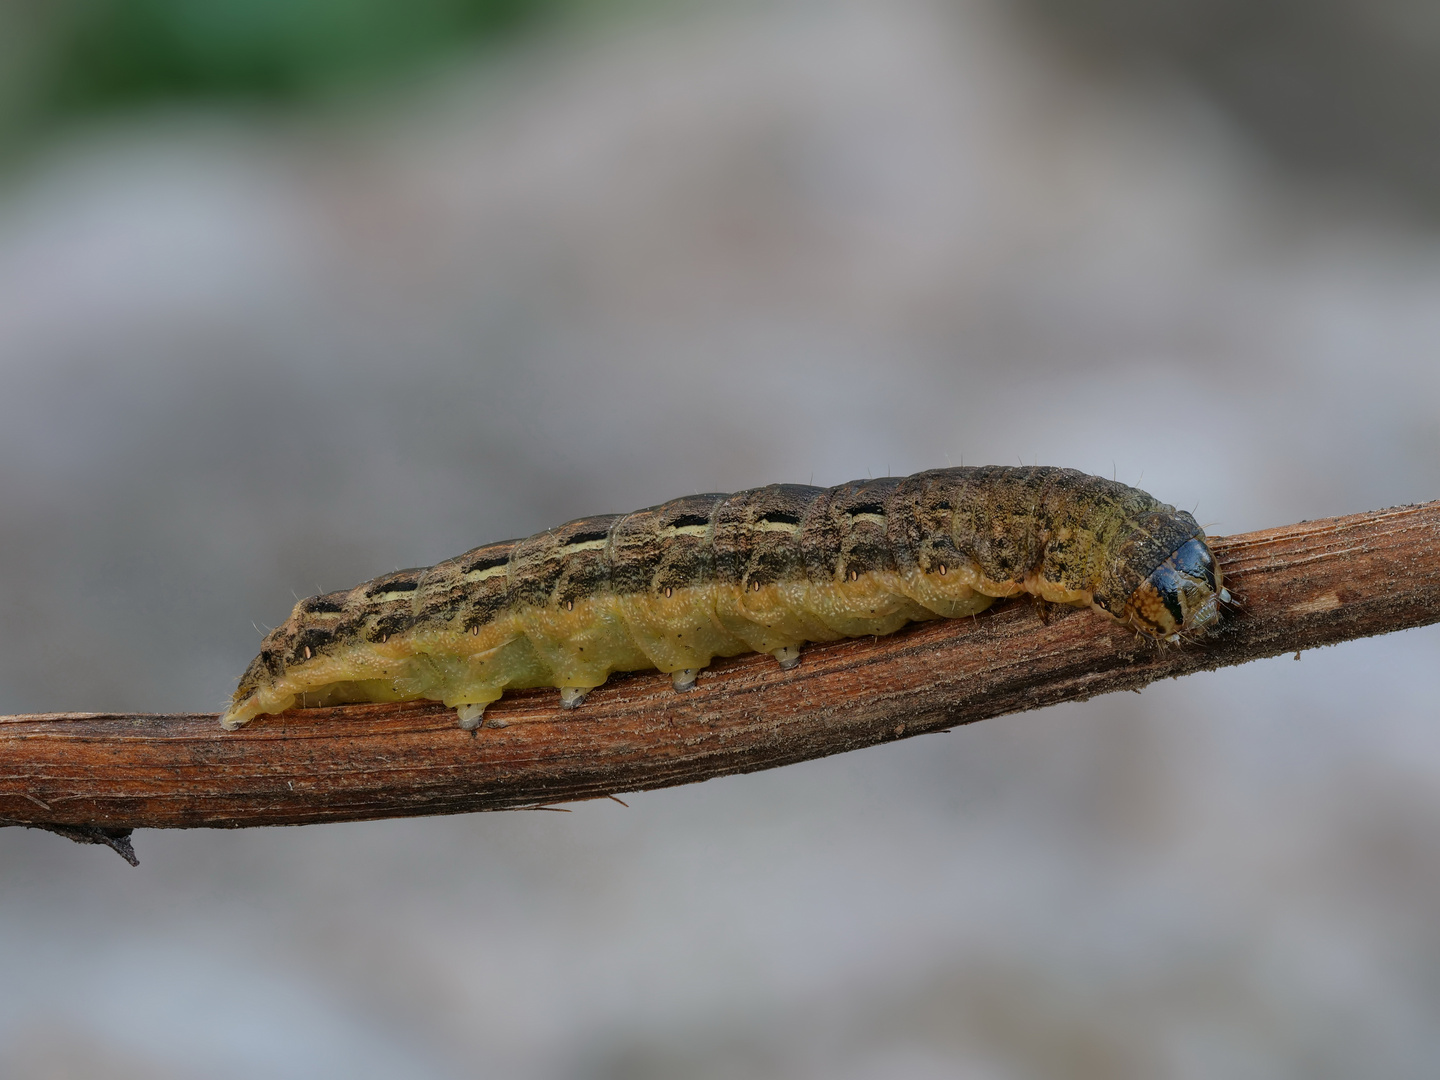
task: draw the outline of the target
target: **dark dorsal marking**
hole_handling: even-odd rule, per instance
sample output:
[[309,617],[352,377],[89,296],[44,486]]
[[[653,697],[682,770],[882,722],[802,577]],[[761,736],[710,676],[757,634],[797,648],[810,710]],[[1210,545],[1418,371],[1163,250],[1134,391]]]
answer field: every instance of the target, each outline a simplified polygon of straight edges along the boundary
[[565,541],[565,548],[585,544],[603,543],[609,539],[609,529],[577,532]]
[[668,522],[669,528],[706,528],[710,526],[711,520],[709,516],[702,516],[695,514],[682,514],[675,517]]
[[465,573],[475,573],[506,566],[509,561],[509,553],[504,555],[479,559],[465,568]]
[[382,579],[370,588],[366,594],[369,598],[387,597],[391,594],[402,594],[414,592],[419,586],[419,577],[406,579]]
[[788,513],[779,511],[767,511],[762,518],[758,518],[757,524],[769,523],[796,526],[800,525],[801,517],[797,514]]
[[345,598],[349,594],[341,592],[312,597],[302,602],[301,607],[302,612],[315,615],[336,614],[343,611]]

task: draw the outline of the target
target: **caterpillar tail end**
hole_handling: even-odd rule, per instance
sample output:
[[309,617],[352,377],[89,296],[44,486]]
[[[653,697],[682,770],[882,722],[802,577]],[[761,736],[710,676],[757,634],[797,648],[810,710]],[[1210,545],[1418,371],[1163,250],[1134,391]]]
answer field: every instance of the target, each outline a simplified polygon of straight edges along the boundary
[[[274,658],[269,649],[262,649],[261,653],[253,659],[239,682],[228,707],[220,717],[220,726],[227,731],[236,731],[261,714],[282,712],[295,705],[296,697],[291,686],[277,686],[277,675],[282,673],[275,666]],[[272,631],[272,637],[279,631]]]
[[227,731],[235,731],[245,726],[257,716],[267,712],[280,712],[292,705],[294,700],[292,697],[278,708],[267,708],[256,693],[246,697],[235,700],[220,717],[220,726]]

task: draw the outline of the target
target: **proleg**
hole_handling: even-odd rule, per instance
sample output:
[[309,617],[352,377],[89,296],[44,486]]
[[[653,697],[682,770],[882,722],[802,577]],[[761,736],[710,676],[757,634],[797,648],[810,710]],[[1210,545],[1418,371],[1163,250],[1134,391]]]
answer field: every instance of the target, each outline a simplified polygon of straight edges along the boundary
[[831,488],[781,484],[737,493],[689,496],[630,514],[580,519],[525,539],[486,545],[433,567],[398,571],[340,592],[307,598],[264,641],[221,721],[227,729],[298,706],[433,698],[457,709],[459,725],[471,731],[485,723],[484,709],[511,688],[554,687],[567,708],[581,707],[586,694],[614,672],[656,668],[671,675],[678,692],[688,690],[714,658],[749,652],[771,652],[785,669],[795,666],[806,643],[892,633],[911,622],[976,614],[1001,597],[1027,593],[1047,602],[1094,608],[1149,637],[1170,642],[1217,628],[1229,593],[1194,517],[1120,483],[1060,468],[972,467],[934,470],[907,477],[857,481]]

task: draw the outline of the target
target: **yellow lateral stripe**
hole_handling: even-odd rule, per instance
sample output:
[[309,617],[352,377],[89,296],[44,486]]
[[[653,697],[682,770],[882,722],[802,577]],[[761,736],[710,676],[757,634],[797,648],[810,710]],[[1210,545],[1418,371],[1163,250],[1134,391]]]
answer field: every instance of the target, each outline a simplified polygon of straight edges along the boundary
[[503,563],[498,565],[479,570],[473,570],[464,575],[464,580],[471,582],[480,582],[507,573],[508,564]]
[[[616,604],[626,597],[604,592],[576,601],[572,610],[560,604],[507,610],[473,634],[458,617],[444,630],[394,635],[385,643],[357,642],[289,671],[272,685],[226,714],[231,726],[294,700],[329,700],[329,694],[367,695],[360,700],[389,700],[463,695],[476,701],[509,688],[539,685],[574,686],[578,672],[551,667],[516,680],[498,672],[499,685],[451,676],[419,690],[401,689],[413,664],[430,667],[430,658],[489,664],[506,647],[524,637],[562,661],[570,646],[585,642],[580,652],[645,657],[641,643],[617,616]],[[1090,595],[1064,590],[1034,577],[1023,582],[995,582],[966,567],[953,567],[946,576],[931,572],[870,571],[854,581],[773,583],[755,592],[737,584],[714,583],[675,590],[673,597],[649,596],[659,608],[646,630],[663,637],[685,623],[720,630],[715,621],[722,611],[741,618],[759,634],[777,634],[778,648],[818,640],[812,633],[795,639],[795,621],[884,619],[883,610],[894,605],[946,599],[963,604],[972,596],[993,597],[1032,592],[1058,602],[1087,603]],[[467,574],[472,581],[506,572],[503,564]],[[738,641],[712,656],[750,650]],[[829,630],[827,639],[847,635]]]

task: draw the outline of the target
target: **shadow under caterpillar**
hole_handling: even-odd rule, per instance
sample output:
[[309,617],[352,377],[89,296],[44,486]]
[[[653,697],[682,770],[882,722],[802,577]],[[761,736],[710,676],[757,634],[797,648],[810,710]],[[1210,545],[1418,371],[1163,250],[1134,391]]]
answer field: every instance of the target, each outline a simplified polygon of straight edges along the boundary
[[457,710],[462,728],[481,727],[485,707],[508,689],[554,686],[564,706],[574,708],[612,672],[658,668],[683,692],[714,657],[766,651],[791,668],[804,643],[892,633],[911,621],[976,614],[1000,598],[1027,592],[1046,602],[1092,607],[1151,638],[1168,641],[1214,629],[1230,596],[1196,519],[1135,488],[1065,468],[992,466],[938,469],[906,477],[856,481],[829,488],[779,484],[733,494],[693,495],[633,513],[580,519],[528,538],[486,545],[430,568],[401,570],[347,590],[300,600],[287,620],[267,635],[220,722],[228,729],[297,706],[434,698]]

